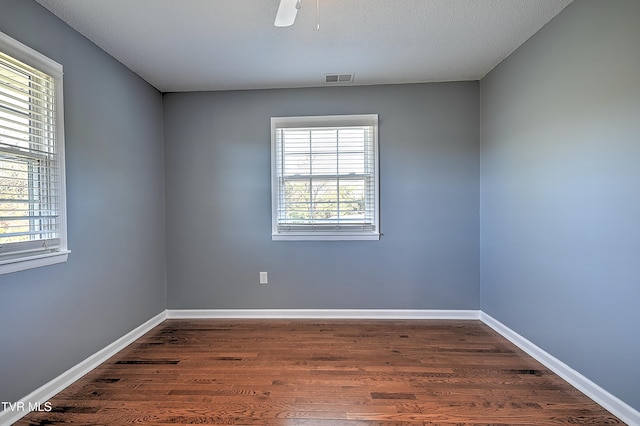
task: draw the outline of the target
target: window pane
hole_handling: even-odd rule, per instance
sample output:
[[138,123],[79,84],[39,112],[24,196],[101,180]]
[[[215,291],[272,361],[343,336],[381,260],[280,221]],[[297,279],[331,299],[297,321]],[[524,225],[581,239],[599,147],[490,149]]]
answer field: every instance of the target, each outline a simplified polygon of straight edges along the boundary
[[341,219],[349,220],[351,222],[358,220],[362,222],[371,223],[371,217],[366,217],[366,208],[367,202],[365,196],[365,186],[364,179],[360,180],[341,180],[340,185],[340,207]]
[[312,206],[314,219],[321,221],[337,220],[337,199],[338,189],[336,180],[328,180],[314,179],[312,182]]
[[310,207],[310,182],[303,180],[292,180],[284,182],[284,198],[281,208],[280,216],[283,222],[292,223],[301,221],[304,222],[312,219]]
[[29,219],[20,219],[29,215],[29,205],[28,164],[24,161],[18,161],[0,153],[0,186],[2,190],[0,202],[0,244],[23,241],[29,241]]
[[364,152],[352,152],[341,150],[340,155],[339,162],[338,173],[342,175],[355,174],[364,174],[365,172]]

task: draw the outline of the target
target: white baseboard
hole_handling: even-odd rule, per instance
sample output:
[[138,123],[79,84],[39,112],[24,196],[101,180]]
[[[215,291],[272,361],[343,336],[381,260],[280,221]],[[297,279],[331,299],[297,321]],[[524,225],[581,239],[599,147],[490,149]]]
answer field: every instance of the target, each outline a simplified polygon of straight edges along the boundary
[[389,319],[407,320],[414,319],[443,319],[478,320],[480,311],[476,310],[396,310],[374,309],[219,309],[205,310],[166,310],[168,319],[188,319],[205,318],[210,319],[214,318],[225,319],[375,319]]
[[489,315],[480,310],[480,320],[514,344],[576,388],[597,403],[629,425],[640,425],[640,412],[635,409],[616,397],[564,363]]
[[165,320],[167,316],[166,311],[163,311],[109,345],[82,361],[59,376],[50,381],[21,399],[18,403],[17,407],[25,407],[22,409],[13,411],[8,409],[0,412],[0,425],[10,425],[17,421],[29,413],[28,406],[39,403],[42,405],[48,400],[117,353]]

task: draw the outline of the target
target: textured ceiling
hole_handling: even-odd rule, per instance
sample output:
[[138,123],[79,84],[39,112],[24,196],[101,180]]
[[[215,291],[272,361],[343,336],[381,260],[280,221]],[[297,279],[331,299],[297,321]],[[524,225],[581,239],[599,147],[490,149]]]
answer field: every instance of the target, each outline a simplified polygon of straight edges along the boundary
[[218,90],[323,86],[325,73],[354,73],[353,85],[473,80],[481,78],[567,6],[573,0],[303,0],[294,25],[283,29],[273,26],[279,0],[36,0],[41,4],[161,91]]

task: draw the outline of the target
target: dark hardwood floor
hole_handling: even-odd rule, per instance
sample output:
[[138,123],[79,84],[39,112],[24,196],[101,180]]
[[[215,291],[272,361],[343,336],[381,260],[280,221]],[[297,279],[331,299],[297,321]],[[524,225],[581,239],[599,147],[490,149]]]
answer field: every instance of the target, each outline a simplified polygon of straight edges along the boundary
[[50,400],[52,412],[32,412],[16,424],[23,425],[77,424],[81,425],[168,424],[304,425],[516,424],[525,425],[582,424],[602,425],[622,422],[479,321],[314,321],[292,320],[168,320]]

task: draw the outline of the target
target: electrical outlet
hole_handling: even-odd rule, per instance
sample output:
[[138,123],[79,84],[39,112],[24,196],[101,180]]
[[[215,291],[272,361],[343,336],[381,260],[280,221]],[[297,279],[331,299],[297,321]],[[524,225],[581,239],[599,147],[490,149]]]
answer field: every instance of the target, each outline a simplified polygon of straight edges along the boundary
[[260,284],[268,284],[268,273],[266,272],[260,272]]

